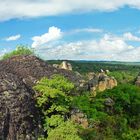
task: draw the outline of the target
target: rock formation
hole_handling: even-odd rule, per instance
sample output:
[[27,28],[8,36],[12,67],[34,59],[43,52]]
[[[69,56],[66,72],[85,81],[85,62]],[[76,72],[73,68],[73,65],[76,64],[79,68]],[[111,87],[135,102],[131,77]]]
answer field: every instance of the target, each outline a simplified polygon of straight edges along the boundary
[[104,73],[94,74],[96,73],[89,73],[88,76],[89,82],[88,80],[89,89],[94,92],[95,91],[103,91],[107,89],[111,89],[116,86],[117,86],[117,82],[115,78],[114,77],[110,77],[108,76]]
[[63,61],[60,65],[58,64],[53,64],[53,67],[66,70],[72,71],[72,65],[66,61]]

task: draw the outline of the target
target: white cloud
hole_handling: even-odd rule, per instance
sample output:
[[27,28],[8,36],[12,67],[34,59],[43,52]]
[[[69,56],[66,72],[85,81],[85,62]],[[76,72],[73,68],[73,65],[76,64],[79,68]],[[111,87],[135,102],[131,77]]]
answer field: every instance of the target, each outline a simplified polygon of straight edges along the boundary
[[140,41],[140,37],[134,36],[132,33],[128,32],[126,33],[124,33],[123,36],[124,40],[133,41]]
[[8,49],[4,49],[0,50],[0,58],[6,53],[10,50]]
[[49,28],[48,33],[46,33],[40,36],[36,36],[32,37],[33,43],[32,42],[32,47],[35,48],[39,47],[43,45],[45,45],[45,44],[58,39],[61,38],[62,34],[61,30],[58,28],[53,26]]
[[19,33],[18,35],[14,35],[6,38],[5,40],[8,41],[13,41],[17,40],[21,38],[21,35]]
[[69,13],[82,12],[97,11],[95,10],[102,11],[112,11],[124,6],[127,5],[131,7],[140,9],[140,0],[97,0],[85,0],[87,1],[81,0],[0,0],[0,7],[1,5],[0,12],[0,20],[2,21],[11,19],[16,18],[27,18],[43,16],[57,15]]
[[102,29],[92,28],[82,28],[80,29],[76,29],[71,32],[74,33],[78,33],[83,32],[96,33],[102,33],[104,31]]
[[104,37],[97,41],[97,40],[80,41],[68,43],[66,42],[60,45],[55,46],[50,44],[47,48],[38,48],[37,53],[41,53],[39,54],[45,59],[73,59],[77,60],[81,59],[86,60],[100,60],[119,61],[140,61],[140,47],[135,47],[127,44],[122,38],[112,37],[111,35],[105,34]]

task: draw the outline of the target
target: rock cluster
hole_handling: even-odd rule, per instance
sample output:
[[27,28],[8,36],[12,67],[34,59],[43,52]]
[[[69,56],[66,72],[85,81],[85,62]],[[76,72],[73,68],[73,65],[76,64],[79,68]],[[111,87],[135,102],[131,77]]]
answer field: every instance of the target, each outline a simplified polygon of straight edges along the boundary
[[88,76],[89,81],[88,82],[89,89],[94,92],[95,91],[103,91],[107,89],[111,89],[115,87],[116,85],[117,87],[117,82],[115,78],[114,77],[110,77],[106,75],[106,74],[102,72],[102,73],[97,74],[93,73],[89,73]]

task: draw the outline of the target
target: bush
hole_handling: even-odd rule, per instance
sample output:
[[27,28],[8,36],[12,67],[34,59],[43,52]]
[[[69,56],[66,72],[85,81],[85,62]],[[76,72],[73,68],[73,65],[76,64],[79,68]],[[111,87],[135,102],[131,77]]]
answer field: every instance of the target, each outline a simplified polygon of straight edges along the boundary
[[22,45],[20,45],[15,48],[17,49],[9,53],[7,53],[1,58],[3,59],[7,59],[13,56],[20,55],[33,55],[34,54],[33,49],[32,51],[29,47]]

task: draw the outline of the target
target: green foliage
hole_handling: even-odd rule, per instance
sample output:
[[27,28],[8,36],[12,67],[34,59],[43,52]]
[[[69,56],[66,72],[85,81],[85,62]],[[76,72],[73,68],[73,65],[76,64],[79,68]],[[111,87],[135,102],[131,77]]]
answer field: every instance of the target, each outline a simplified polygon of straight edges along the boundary
[[[104,139],[108,140],[109,139],[113,140],[118,139],[122,140],[127,139],[137,140],[139,138],[140,120],[140,88],[127,84],[125,85],[120,85],[117,87],[111,90],[107,90],[102,93],[98,93],[96,97],[93,97],[89,95],[91,94],[87,94],[80,96],[74,98],[73,103],[74,105],[79,107],[82,111],[86,113],[89,119],[90,123],[92,127],[87,129],[85,133],[85,129],[81,134],[84,140],[100,139]],[[105,103],[107,99],[111,99],[113,101],[112,105],[106,105]]]
[[13,51],[9,53],[7,53],[1,58],[3,59],[7,59],[13,56],[20,55],[30,55],[35,53],[31,50],[31,49],[26,46],[22,45],[18,45],[20,46],[17,46],[16,50]]
[[62,123],[57,127],[51,131],[48,132],[48,137],[46,138],[42,137],[37,140],[82,140],[78,135],[78,131],[77,126],[70,121],[68,121],[70,120],[66,121]]
[[37,92],[41,93],[41,97],[40,95],[37,99],[37,103],[38,107],[42,110],[44,120],[43,118],[43,121],[44,131],[47,132],[48,137],[46,135],[44,138],[40,138],[40,140],[45,140],[46,138],[47,137],[47,140],[80,140],[80,138],[77,133],[78,133],[78,130],[74,124],[66,119],[67,118],[68,118],[67,114],[68,115],[72,100],[71,92],[74,90],[74,84],[72,83],[62,76],[58,75],[55,75],[51,77],[51,79],[46,78],[42,78],[37,84],[34,88]]
[[71,98],[70,93],[74,88],[74,85],[65,78],[63,76],[57,75],[53,75],[51,79],[46,78],[42,78],[34,88],[36,91],[41,93],[41,96],[37,98],[37,102],[39,107],[41,107],[42,110],[45,115],[50,116],[53,112],[53,114],[57,114],[58,113],[63,115],[67,113],[69,111],[69,107],[71,102]]
[[75,125],[71,122],[70,121],[66,121],[66,122],[60,124],[57,128],[53,130],[48,133],[48,137],[47,140],[81,140],[81,139],[78,135],[78,129],[76,127],[76,125]]
[[134,80],[138,74],[138,72],[133,70],[127,71],[129,70],[125,71],[118,71],[110,72],[109,75],[110,76],[116,77],[115,78],[119,84],[132,83],[134,82]]
[[122,140],[139,140],[140,138],[140,129],[136,130],[131,129],[125,133],[122,134]]
[[49,118],[50,117],[46,117],[44,123],[44,127],[45,131],[49,131],[53,128],[56,128],[57,127],[64,122],[64,117],[61,115],[53,115]]

